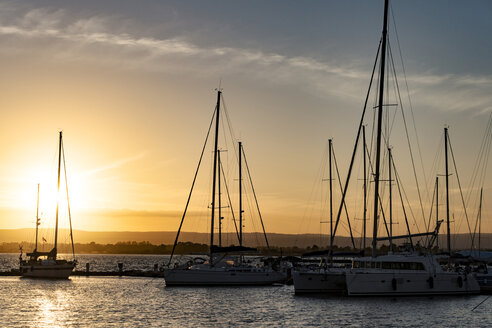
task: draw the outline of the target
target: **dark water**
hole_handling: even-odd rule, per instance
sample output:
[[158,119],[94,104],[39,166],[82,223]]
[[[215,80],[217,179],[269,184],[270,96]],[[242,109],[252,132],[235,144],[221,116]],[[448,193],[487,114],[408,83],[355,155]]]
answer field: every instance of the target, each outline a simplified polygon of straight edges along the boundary
[[[338,327],[342,326],[361,327],[492,327],[492,298],[486,301],[474,311],[471,310],[487,296],[416,298],[363,298],[295,296],[293,286],[236,288],[166,288],[162,278],[74,277],[67,281],[50,281],[23,279],[16,277],[0,277],[0,327],[161,327],[165,326],[186,327]],[[139,256],[139,263],[145,263],[151,268],[158,257]],[[103,259],[117,263],[118,258],[106,254]],[[134,256],[123,256],[118,259],[128,260]],[[94,264],[103,256],[97,255]]]

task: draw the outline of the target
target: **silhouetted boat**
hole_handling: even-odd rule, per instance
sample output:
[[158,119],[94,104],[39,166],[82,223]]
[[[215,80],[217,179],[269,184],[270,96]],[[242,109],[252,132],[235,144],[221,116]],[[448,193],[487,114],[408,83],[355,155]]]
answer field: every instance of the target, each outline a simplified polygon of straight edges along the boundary
[[[175,241],[168,265],[164,270],[166,286],[180,286],[197,285],[201,286],[214,285],[232,285],[236,286],[257,285],[269,285],[283,281],[287,275],[267,266],[250,264],[246,262],[242,254],[256,251],[256,249],[243,246],[242,231],[243,224],[242,219],[243,212],[242,207],[242,169],[241,169],[243,150],[241,142],[239,144],[238,160],[239,164],[239,227],[238,236],[239,246],[221,247],[221,218],[220,181],[221,171],[220,152],[218,148],[219,126],[221,98],[221,91],[218,90],[215,114],[215,143],[213,157],[213,171],[211,217],[210,240],[208,259],[198,258],[181,265],[175,264],[174,268],[170,268],[175,249],[191,196],[202,157],[200,159],[188,200]],[[215,215],[216,206],[219,212],[218,218],[219,230],[219,246],[214,244],[214,224],[217,219]],[[216,189],[218,189],[218,206],[216,202]]]
[[[39,214],[39,183],[38,185],[37,207],[36,224],[36,233],[35,248],[32,253],[27,253],[27,258],[25,261],[22,257],[22,249],[19,257],[20,261],[20,272],[23,277],[38,278],[65,279],[69,277],[76,265],[73,240],[69,201],[68,204],[68,209],[70,224],[70,235],[72,244],[73,260],[69,261],[62,259],[57,259],[58,222],[59,206],[59,201],[57,197],[56,218],[54,248],[48,252],[42,252],[38,251],[38,228],[40,223]],[[63,147],[62,133],[60,130],[59,135],[59,146],[58,169],[58,183],[57,190],[59,195],[60,185],[61,162],[63,154],[64,169],[65,167],[65,161]],[[67,202],[68,200],[68,187],[67,189]],[[66,180],[66,168],[65,170],[65,182]]]

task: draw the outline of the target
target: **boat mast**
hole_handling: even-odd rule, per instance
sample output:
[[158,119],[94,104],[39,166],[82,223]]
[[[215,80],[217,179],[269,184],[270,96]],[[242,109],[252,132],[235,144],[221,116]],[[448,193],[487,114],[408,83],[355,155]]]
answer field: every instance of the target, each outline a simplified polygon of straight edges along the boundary
[[36,229],[35,246],[35,253],[37,252],[38,240],[38,228],[40,224],[39,213],[39,197],[40,185],[38,182],[37,191],[37,203],[36,220]]
[[[439,191],[439,181],[438,183],[439,178],[440,177],[436,176],[436,214],[436,228],[439,224]],[[437,235],[436,240],[437,252],[439,249],[439,239]]]
[[388,180],[389,186],[389,208],[390,234],[389,238],[390,248],[389,247],[391,253],[393,251],[392,238],[393,235],[392,232],[393,221],[392,214],[392,169],[391,171],[392,163],[392,159],[391,148],[388,147],[388,151],[389,169],[388,174],[389,172],[389,182]]
[[363,136],[363,158],[364,180],[363,188],[364,196],[363,194],[364,199],[363,220],[363,250],[365,253],[366,245],[366,226],[367,204],[367,179],[366,174],[367,170],[366,165],[366,142],[365,125],[362,126]]
[[[58,231],[59,211],[59,197],[57,197],[56,217],[55,232],[54,248],[52,252],[53,252],[53,258],[56,259],[57,251],[57,245]],[[60,187],[60,177],[61,161],[62,151],[61,153],[62,141],[62,131],[60,131],[59,134],[59,151],[58,166],[58,170],[57,191],[57,195],[59,195]]]
[[445,149],[445,169],[446,191],[446,207],[447,229],[447,248],[450,255],[451,255],[451,243],[450,226],[449,205],[449,181],[448,160],[448,129],[446,126],[444,129]]
[[212,261],[213,250],[214,236],[214,230],[215,208],[215,199],[216,185],[218,166],[217,167],[218,153],[218,146],[219,128],[220,106],[221,91],[219,89],[217,92],[217,100],[216,109],[217,107],[216,116],[215,141],[214,148],[213,174],[212,193],[212,201],[211,208],[212,206],[211,222],[210,245],[210,257]]
[[380,168],[381,146],[382,123],[384,91],[384,84],[386,52],[388,10],[388,0],[385,0],[384,11],[384,19],[382,35],[381,60],[380,63],[379,94],[378,113],[377,138],[376,149],[376,158],[374,180],[375,184],[374,203],[374,224],[373,229],[372,256],[376,258],[377,252],[377,239],[378,219],[379,205],[378,207],[379,197],[379,190]]
[[478,244],[478,257],[480,260],[481,246],[481,230],[482,212],[482,200],[483,188],[481,188],[480,196],[479,215],[479,219]]
[[332,181],[332,139],[329,139],[329,181],[330,201],[330,257],[334,256],[333,255],[333,212]]
[[220,248],[222,245],[222,240],[221,242],[222,232],[222,223],[221,204],[221,173],[220,166],[221,168],[220,149],[217,154],[218,158],[218,169],[219,171],[217,176],[218,180],[218,214],[219,222],[218,220],[219,226],[219,238],[218,242]]
[[243,219],[243,212],[244,212],[242,208],[242,142],[238,142],[239,147],[239,154],[238,152],[239,158],[239,244],[240,248],[242,245],[242,241],[243,235],[242,237]]

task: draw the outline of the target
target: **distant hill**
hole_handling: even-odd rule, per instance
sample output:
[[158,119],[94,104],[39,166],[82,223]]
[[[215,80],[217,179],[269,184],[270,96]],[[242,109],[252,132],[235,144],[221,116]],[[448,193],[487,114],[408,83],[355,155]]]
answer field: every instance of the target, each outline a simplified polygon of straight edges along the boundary
[[[147,241],[153,244],[173,244],[177,233],[173,231],[150,231],[146,232],[118,231],[103,231],[99,232],[91,231],[75,230],[73,233],[75,243],[88,243],[92,242],[104,244],[113,244],[117,242],[134,241],[138,242]],[[330,238],[324,234],[320,239],[320,234],[290,234],[268,233],[268,239],[271,246],[284,247],[288,247],[295,246],[303,248],[315,245],[319,247],[327,247]],[[34,229],[0,229],[0,243],[6,242],[33,242]],[[204,233],[186,232],[182,232],[178,241],[209,244],[209,235]],[[245,245],[254,246],[264,246],[265,242],[263,234],[257,233],[247,233],[243,236]],[[470,237],[466,234],[452,235],[452,247],[456,249],[466,249],[470,247]],[[482,234],[481,243],[483,249],[492,249],[492,234],[488,233]],[[337,236],[335,240],[335,244],[340,247],[350,246],[351,242],[350,237],[341,236]],[[235,234],[231,233],[227,233],[222,235],[223,245],[235,244],[237,239]],[[446,235],[440,235],[439,240],[439,244],[443,247],[446,243]],[[356,238],[356,245],[360,245],[360,239]],[[61,231],[59,235],[68,235],[68,233]],[[366,245],[370,246],[369,238]],[[61,240],[61,242],[66,242],[66,240]]]

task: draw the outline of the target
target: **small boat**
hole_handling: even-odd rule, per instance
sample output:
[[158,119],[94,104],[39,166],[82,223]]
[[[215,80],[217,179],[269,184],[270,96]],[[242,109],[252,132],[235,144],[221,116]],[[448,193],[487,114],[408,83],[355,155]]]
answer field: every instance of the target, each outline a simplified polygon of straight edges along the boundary
[[[69,201],[68,204],[68,209],[70,224],[70,235],[72,244],[73,260],[71,261],[57,258],[58,221],[59,207],[59,200],[57,201],[55,233],[54,246],[52,250],[47,252],[38,251],[38,228],[40,224],[39,211],[39,183],[38,185],[37,205],[36,226],[36,237],[34,250],[30,253],[26,253],[27,259],[23,259],[22,249],[19,257],[20,263],[20,272],[22,277],[54,279],[68,279],[76,265],[73,240]],[[65,162],[63,147],[62,133],[60,130],[59,135],[59,146],[58,169],[58,193],[60,189],[60,178],[62,154],[63,154],[63,162]],[[68,187],[67,190],[67,202],[68,200]],[[65,182],[66,180],[66,169],[65,171]]]
[[[242,159],[244,152],[241,141],[239,143],[238,152],[239,174],[239,228],[237,232],[239,246],[221,247],[221,228],[222,222],[220,188],[221,167],[220,152],[218,148],[219,126],[221,95],[222,91],[218,90],[215,114],[215,143],[213,157],[213,169],[211,215],[210,240],[208,259],[197,258],[182,265],[175,264],[171,268],[171,263],[193,189],[193,183],[177,234],[169,262],[168,267],[164,269],[164,275],[166,286],[214,286],[218,285],[229,286],[270,285],[283,282],[286,277],[285,273],[275,270],[270,266],[259,263],[254,265],[245,260],[244,254],[255,252],[256,249],[243,246],[243,219],[242,198]],[[214,225],[218,220],[219,235],[218,233],[219,245],[215,245],[214,236]],[[197,169],[194,181],[196,180]],[[215,214],[218,209],[218,215]],[[199,166],[201,161],[200,157]]]

